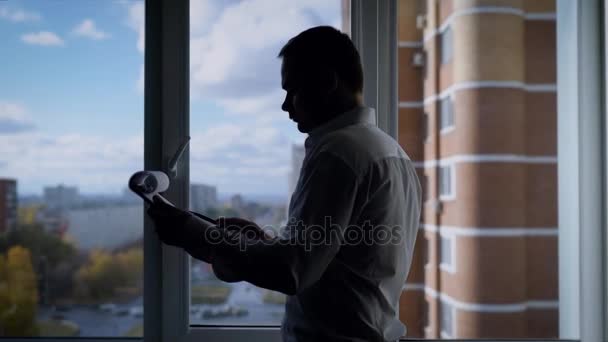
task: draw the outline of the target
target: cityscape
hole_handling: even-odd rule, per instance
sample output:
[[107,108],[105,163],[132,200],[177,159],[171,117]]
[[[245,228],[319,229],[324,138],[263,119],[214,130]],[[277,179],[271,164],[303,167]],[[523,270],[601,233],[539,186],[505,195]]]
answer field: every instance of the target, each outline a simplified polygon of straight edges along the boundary
[[[0,179],[0,255],[6,253],[9,263],[13,254],[27,255],[31,264],[29,277],[36,280],[36,285],[30,289],[37,298],[36,319],[43,326],[56,324],[69,335],[92,336],[136,336],[141,333],[142,315],[143,243],[142,239],[144,207],[142,200],[127,189],[115,196],[82,195],[77,186],[59,185],[45,187],[41,196],[19,196],[17,179]],[[211,320],[216,324],[256,324],[277,325],[282,317],[284,298],[281,294],[260,290],[244,284],[224,284],[214,276],[208,264],[192,259],[192,302],[191,319],[193,324],[203,324]],[[240,217],[249,219],[264,227],[278,227],[286,221],[286,199],[251,200],[240,194],[218,196],[217,187],[204,184],[192,184],[190,190],[190,209],[214,217]],[[289,173],[296,179],[299,169]]]

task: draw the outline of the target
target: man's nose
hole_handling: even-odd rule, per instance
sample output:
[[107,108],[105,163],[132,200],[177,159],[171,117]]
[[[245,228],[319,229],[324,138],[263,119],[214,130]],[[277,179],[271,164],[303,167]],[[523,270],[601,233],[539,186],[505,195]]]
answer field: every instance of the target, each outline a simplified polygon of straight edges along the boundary
[[283,102],[281,108],[283,111],[288,112],[289,112],[289,108],[288,99],[286,98]]

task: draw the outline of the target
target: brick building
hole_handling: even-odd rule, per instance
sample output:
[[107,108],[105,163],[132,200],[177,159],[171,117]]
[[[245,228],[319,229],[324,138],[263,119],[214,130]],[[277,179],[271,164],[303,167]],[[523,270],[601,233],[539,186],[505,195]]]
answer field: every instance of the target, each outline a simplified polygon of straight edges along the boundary
[[425,197],[418,240],[410,275],[402,293],[400,317],[407,324],[409,337],[495,338],[558,337],[557,189],[556,38],[555,1],[549,0],[398,0],[399,141],[417,165]]
[[17,181],[12,179],[0,179],[0,234],[4,233],[16,228],[17,222]]

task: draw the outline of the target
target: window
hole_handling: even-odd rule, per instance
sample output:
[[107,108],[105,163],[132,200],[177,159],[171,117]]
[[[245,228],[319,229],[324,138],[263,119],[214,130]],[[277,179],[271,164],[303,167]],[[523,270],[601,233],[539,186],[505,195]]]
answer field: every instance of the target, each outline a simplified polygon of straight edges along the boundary
[[431,134],[431,128],[429,124],[429,116],[427,112],[424,112],[423,115],[421,131],[422,133],[422,139],[425,143],[429,141],[429,138]]
[[[277,56],[280,49],[290,38],[307,28],[323,24],[342,29],[343,17],[348,13],[343,11],[341,1],[308,2],[274,1],[272,12],[260,2],[244,1],[205,0],[191,1],[190,58],[192,67],[190,81],[190,130],[192,138],[190,166],[191,190],[190,198],[206,205],[197,205],[197,209],[210,216],[238,216],[254,221],[263,228],[278,231],[285,222],[290,196],[297,183],[305,151],[303,144],[305,137],[280,107],[284,97],[280,77],[281,61]],[[217,279],[207,264],[191,258],[190,324],[198,326],[214,325],[237,326],[279,326],[284,313],[285,295],[256,287],[245,282],[230,284]]]
[[440,131],[442,134],[446,133],[450,131],[455,127],[454,102],[453,98],[450,95],[440,100]]
[[421,197],[423,202],[429,199],[429,179],[428,175],[424,174],[423,174],[421,180],[420,178],[421,184],[422,195]]
[[451,338],[455,336],[454,331],[454,320],[455,310],[446,300],[440,300],[441,330],[441,338]]
[[455,272],[455,254],[454,237],[446,237],[442,236],[440,240],[440,265],[441,269],[452,273]]
[[445,200],[449,200],[455,198],[455,182],[454,165],[448,165],[444,166],[441,166],[438,168],[439,188],[440,199]]
[[453,36],[451,27],[448,26],[444,31],[440,33],[439,37],[440,41],[440,60],[441,64],[446,64],[452,61],[453,53]]
[[62,337],[105,338],[142,337],[143,324],[143,205],[141,200],[125,189],[131,174],[144,168],[144,94],[138,83],[143,77],[144,52],[143,48],[144,2],[139,0],[123,2],[66,0],[61,2],[25,1],[0,1],[0,34],[2,38],[0,72],[3,80],[0,84],[0,338]]

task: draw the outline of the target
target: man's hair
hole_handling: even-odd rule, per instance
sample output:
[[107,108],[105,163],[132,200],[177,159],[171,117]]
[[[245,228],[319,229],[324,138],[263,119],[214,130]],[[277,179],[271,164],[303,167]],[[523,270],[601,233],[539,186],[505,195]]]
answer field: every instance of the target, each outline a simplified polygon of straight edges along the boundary
[[318,26],[304,31],[288,41],[286,45],[281,49],[278,57],[294,62],[300,68],[313,71],[321,67],[326,67],[336,72],[338,78],[344,82],[349,89],[360,93],[363,89],[363,71],[360,56],[349,36],[330,26]]

